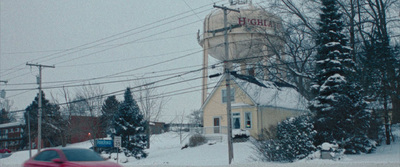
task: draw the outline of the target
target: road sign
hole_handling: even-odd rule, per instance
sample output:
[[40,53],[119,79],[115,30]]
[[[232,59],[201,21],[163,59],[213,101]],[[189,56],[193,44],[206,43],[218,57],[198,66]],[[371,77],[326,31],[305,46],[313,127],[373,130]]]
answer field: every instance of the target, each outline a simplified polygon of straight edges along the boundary
[[96,140],[96,147],[106,148],[109,147],[113,147],[113,143],[112,140]]
[[109,147],[113,147],[113,143],[112,140],[96,140],[96,147],[103,147],[101,148]]
[[119,136],[114,136],[114,147],[119,147],[117,148],[121,147],[121,137]]

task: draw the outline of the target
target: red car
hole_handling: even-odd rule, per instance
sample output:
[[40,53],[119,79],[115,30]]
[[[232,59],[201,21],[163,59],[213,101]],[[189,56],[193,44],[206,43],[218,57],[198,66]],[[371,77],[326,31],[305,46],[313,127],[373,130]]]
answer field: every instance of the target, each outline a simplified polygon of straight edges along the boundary
[[23,165],[25,167],[35,167],[39,166],[48,167],[106,167],[121,167],[119,164],[112,162],[107,161],[100,156],[99,154],[91,150],[82,148],[55,148],[53,149],[47,149],[37,154],[33,157],[26,161]]
[[12,152],[8,149],[0,149],[0,153],[10,153]]

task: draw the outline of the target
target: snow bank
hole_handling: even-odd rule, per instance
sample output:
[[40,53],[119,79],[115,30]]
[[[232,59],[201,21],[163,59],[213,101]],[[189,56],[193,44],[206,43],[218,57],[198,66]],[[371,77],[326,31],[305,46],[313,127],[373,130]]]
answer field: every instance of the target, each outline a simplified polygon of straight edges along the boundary
[[[134,166],[141,166],[145,167],[154,166],[197,166],[240,167],[244,166],[261,167],[347,167],[352,167],[356,166],[369,167],[400,167],[400,143],[397,138],[397,142],[391,145],[385,145],[378,147],[375,153],[371,154],[351,155],[347,155],[341,160],[335,161],[331,160],[313,159],[302,160],[292,163],[280,163],[262,162],[256,158],[256,153],[251,142],[233,143],[234,159],[232,165],[228,165],[228,149],[226,141],[218,142],[212,145],[205,144],[201,146],[188,148],[181,150],[180,135],[174,132],[170,132],[158,135],[153,135],[151,139],[151,148],[146,151],[150,154],[147,158],[139,160],[131,157],[126,157],[122,154],[119,154],[120,162],[128,160],[128,162],[119,164],[127,167]],[[29,155],[29,151],[21,151],[13,153],[10,157],[0,159],[0,167],[11,167],[20,166],[24,161],[28,159]],[[68,147],[73,147],[88,148],[92,146],[90,141],[68,145]],[[396,136],[400,136],[400,131],[398,127],[393,133]],[[113,153],[110,160],[116,162],[116,158],[117,154]],[[36,154],[36,150],[32,150],[32,155]],[[110,155],[103,154],[104,158]],[[183,137],[189,135],[186,132]]]

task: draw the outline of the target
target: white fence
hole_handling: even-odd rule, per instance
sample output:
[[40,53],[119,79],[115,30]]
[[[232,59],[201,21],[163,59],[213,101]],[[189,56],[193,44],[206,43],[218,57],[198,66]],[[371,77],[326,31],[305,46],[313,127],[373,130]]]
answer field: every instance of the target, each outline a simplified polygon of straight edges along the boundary
[[190,133],[195,134],[201,134],[205,135],[210,134],[227,134],[227,127],[225,126],[216,126],[214,127],[194,127],[190,128]]

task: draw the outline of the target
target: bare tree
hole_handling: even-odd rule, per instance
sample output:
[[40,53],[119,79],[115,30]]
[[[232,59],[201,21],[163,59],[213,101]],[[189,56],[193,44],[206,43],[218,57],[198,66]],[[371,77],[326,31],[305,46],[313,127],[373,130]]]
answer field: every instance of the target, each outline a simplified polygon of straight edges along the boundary
[[15,112],[10,112],[13,105],[13,101],[10,100],[5,98],[0,98],[0,110],[4,111],[8,114],[6,115],[2,115],[7,117],[6,119],[10,122],[16,121],[16,116]]
[[[281,0],[277,0],[267,4],[263,7],[265,11],[274,11],[273,14],[282,18],[280,26],[274,27],[274,32],[269,29],[260,27],[258,31],[265,34],[263,41],[264,41],[264,48],[266,48],[268,55],[263,55],[264,57],[263,62],[256,64],[264,70],[258,71],[258,76],[267,76],[267,79],[273,81],[282,83],[289,86],[294,87],[307,99],[313,99],[309,87],[312,76],[312,71],[314,68],[312,57],[315,52],[313,40],[317,36],[317,31],[315,25],[317,17],[315,9],[308,8],[311,6],[314,7],[319,5],[319,2],[315,1],[303,1]],[[277,44],[277,40],[282,42]]]
[[194,124],[198,126],[203,126],[203,112],[200,110],[194,110],[191,114],[186,117],[189,119],[189,123]]
[[147,83],[147,81],[142,81],[144,82],[138,84],[140,85],[138,92],[133,94],[135,94],[135,98],[139,104],[140,110],[143,114],[144,118],[147,122],[147,126],[146,131],[148,143],[147,148],[151,148],[150,147],[151,127],[150,126],[151,122],[157,122],[159,119],[161,115],[165,105],[169,99],[166,98],[162,96],[158,93],[156,89],[153,85],[152,83]]
[[[182,144],[183,140],[189,136],[184,136],[183,131],[184,133],[187,127],[185,127],[185,121],[187,116],[186,116],[184,111],[180,114],[176,113],[176,115],[174,119],[169,123],[170,125],[170,129],[173,128],[175,128],[171,130],[174,131],[179,134],[180,140],[180,144]],[[173,126],[172,128],[171,126]]]
[[[396,123],[400,122],[399,73],[399,54],[396,55],[394,44],[390,41],[392,37],[399,39],[399,25],[400,19],[390,11],[399,9],[398,0],[367,0],[358,3],[360,4],[358,12],[360,16],[358,27],[363,30],[358,33],[364,47],[364,53],[360,55],[362,63],[362,76],[361,80],[364,84],[364,88],[369,99],[378,103],[378,107],[383,113],[385,129],[386,144],[390,144],[390,123]],[[392,120],[390,120],[390,110],[392,113]]]
[[[100,121],[101,109],[104,99],[102,95],[103,93],[103,87],[94,86],[89,84],[90,85],[85,85],[79,89],[76,90],[75,98],[70,104],[69,108],[72,116],[80,116],[75,118],[76,119],[75,123],[80,125],[74,125],[78,129],[71,129],[71,133],[79,133],[83,135],[88,135],[92,140],[93,143],[96,138],[102,137],[105,134],[103,122]],[[87,133],[86,131],[90,131]]]
[[[60,107],[60,111],[64,129],[60,127],[60,131],[59,135],[62,145],[64,148],[69,141],[69,139],[71,134],[70,125],[71,125],[70,120],[70,115],[71,117],[70,111],[68,107],[69,99],[66,97],[70,97],[69,96],[66,91],[64,87],[63,90],[63,92],[61,92],[65,98],[67,104],[67,108],[62,105],[60,105],[60,103],[57,97],[52,93],[49,95],[51,95],[52,101]],[[61,121],[60,119],[59,121]]]
[[86,108],[85,114],[89,116],[96,117],[100,116],[101,112],[100,109],[102,105],[104,100],[103,96],[101,96],[103,93],[104,92],[102,87],[96,86],[95,86],[88,84],[89,85],[85,85],[79,89],[76,90],[76,97],[82,101],[85,105],[82,105],[86,107]]

